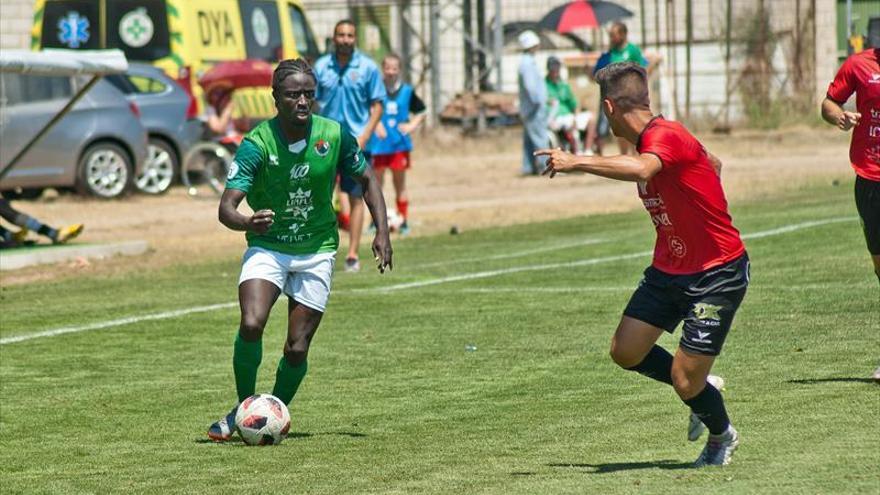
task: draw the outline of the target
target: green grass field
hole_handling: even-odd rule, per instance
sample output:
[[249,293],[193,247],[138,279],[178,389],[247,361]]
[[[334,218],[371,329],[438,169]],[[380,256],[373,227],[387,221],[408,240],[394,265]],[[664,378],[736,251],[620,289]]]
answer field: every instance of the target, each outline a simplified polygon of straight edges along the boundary
[[[16,342],[7,339],[43,331],[235,301],[239,259],[153,270],[146,266],[112,278],[82,278],[4,287],[0,355],[0,492],[5,493],[397,493],[401,494],[714,493],[880,493],[880,388],[867,379],[880,360],[880,308],[877,285],[855,215],[850,182],[839,187],[817,186],[732,207],[736,224],[745,235],[752,260],[752,284],[715,370],[727,379],[726,402],[743,441],[730,467],[689,469],[704,444],[686,442],[687,411],[670,388],[617,368],[607,355],[609,340],[624,306],[648,262],[654,234],[644,211],[397,241],[392,275],[337,273],[331,303],[310,353],[310,372],[291,408],[292,434],[281,446],[259,448],[209,443],[203,433],[235,400],[230,357],[239,314],[236,306]],[[283,304],[269,322],[258,391],[270,391],[284,332]],[[660,339],[668,349],[677,346],[678,334]]]

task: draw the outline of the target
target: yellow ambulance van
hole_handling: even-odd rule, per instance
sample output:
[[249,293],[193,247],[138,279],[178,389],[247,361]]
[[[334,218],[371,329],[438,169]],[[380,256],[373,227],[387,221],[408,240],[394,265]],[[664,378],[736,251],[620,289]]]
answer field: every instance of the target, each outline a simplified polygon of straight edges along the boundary
[[[146,62],[163,69],[194,96],[192,112],[198,112],[200,89],[196,83],[199,76],[216,63],[229,60],[260,59],[274,64],[281,60],[301,56],[314,61],[320,53],[300,0],[35,0],[31,45],[33,49],[49,48],[88,49],[118,48],[122,50],[130,61]],[[235,99],[239,113],[246,117],[265,118],[275,113],[268,89],[236,91]]]

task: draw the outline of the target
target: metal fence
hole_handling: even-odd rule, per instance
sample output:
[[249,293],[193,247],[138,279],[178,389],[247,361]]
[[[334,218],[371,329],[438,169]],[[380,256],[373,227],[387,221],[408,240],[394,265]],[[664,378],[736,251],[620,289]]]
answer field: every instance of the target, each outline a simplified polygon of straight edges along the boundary
[[[821,95],[836,66],[834,29],[836,16],[836,0],[618,0],[620,4],[632,11],[634,16],[624,20],[629,28],[629,40],[662,59],[659,66],[658,109],[669,115],[685,119],[705,118],[725,123],[740,121],[748,110],[742,94],[759,88],[773,98],[802,96],[810,101]],[[305,2],[309,17],[318,38],[329,40],[336,20],[351,18],[358,22],[360,48],[377,58],[390,50],[403,55],[406,75],[426,101],[434,118],[457,93],[491,90],[515,91],[517,51],[512,36],[503,36],[503,27],[519,21],[535,21],[565,0],[407,0],[385,1],[343,0],[310,0]],[[607,48],[605,32],[585,30],[573,33],[597,51]],[[766,19],[765,25],[752,22],[757,17]]]

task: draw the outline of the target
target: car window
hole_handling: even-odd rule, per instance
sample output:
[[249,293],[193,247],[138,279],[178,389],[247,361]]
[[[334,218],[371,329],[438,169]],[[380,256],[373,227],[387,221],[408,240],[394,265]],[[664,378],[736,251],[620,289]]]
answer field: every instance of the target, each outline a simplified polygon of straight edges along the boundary
[[103,77],[110,83],[124,94],[132,94],[138,92],[137,87],[133,85],[125,75],[119,74],[113,74]]
[[319,55],[317,44],[312,33],[300,8],[292,4],[288,4],[288,11],[298,52],[312,63],[316,60]]
[[105,76],[106,80],[123,93],[127,95],[134,94],[157,94],[166,92],[169,86],[164,82],[160,80],[146,76],[127,74],[114,74]]
[[52,48],[83,49],[100,49],[99,0],[63,0],[65,1],[47,2],[44,8],[41,42],[41,47]]
[[283,57],[283,51],[277,4],[274,2],[254,0],[241,0],[239,3],[245,41],[245,46],[247,58],[264,60],[271,63],[278,62]]
[[40,76],[10,73],[1,73],[0,78],[0,97],[6,105],[11,105],[56,100],[69,100],[73,95],[73,90],[70,78],[65,76]]
[[125,78],[136,88],[136,93],[147,94],[155,94],[164,92],[169,88],[166,84],[159,80],[144,76],[129,75]]
[[170,55],[170,39],[166,6],[166,0],[115,0],[106,2],[107,17],[107,47],[121,49],[129,60],[146,61],[154,61]]

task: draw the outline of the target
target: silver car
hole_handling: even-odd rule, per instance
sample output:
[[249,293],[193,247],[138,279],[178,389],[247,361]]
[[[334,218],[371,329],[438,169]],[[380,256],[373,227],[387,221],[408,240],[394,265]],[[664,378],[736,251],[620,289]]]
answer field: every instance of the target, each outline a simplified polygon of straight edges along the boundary
[[[133,186],[135,176],[142,173],[147,151],[147,133],[140,120],[138,107],[128,100],[109,82],[100,79],[75,105],[72,110],[30,149],[0,182],[0,191],[24,191],[30,196],[36,196],[45,188],[74,188],[79,192],[106,199],[120,197]],[[41,76],[13,73],[0,73],[0,164],[4,169],[33,136],[69,102],[77,87],[87,82],[84,78],[61,76]]]
[[140,109],[141,120],[149,134],[148,157],[145,163],[143,172],[136,177],[135,185],[139,191],[151,194],[161,194],[167,191],[179,175],[181,160],[192,145],[199,141],[203,133],[203,122],[197,118],[195,103],[190,95],[178,84],[161,70],[149,65],[131,63],[126,73],[104,76],[110,82]]

